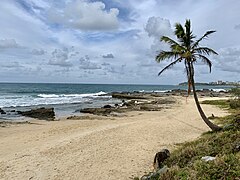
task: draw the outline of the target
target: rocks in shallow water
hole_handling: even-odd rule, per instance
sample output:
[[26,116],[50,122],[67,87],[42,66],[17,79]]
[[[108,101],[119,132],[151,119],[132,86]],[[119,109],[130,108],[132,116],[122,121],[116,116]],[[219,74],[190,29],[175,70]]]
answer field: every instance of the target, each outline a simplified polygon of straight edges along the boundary
[[43,108],[33,109],[29,110],[31,111],[18,111],[18,113],[24,116],[31,117],[31,118],[35,118],[43,120],[54,120],[55,116],[54,108],[47,108],[41,107]]
[[6,114],[6,112],[2,109],[0,107],[0,114]]
[[110,105],[104,105],[103,108],[112,108],[112,106]]
[[142,93],[112,93],[112,98],[125,99],[146,99],[147,97],[142,95],[144,94]]

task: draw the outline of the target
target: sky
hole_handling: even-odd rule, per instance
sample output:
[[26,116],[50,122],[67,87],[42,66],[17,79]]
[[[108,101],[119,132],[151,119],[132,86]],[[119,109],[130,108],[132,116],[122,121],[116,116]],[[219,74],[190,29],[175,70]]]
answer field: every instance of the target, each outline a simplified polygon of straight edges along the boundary
[[168,46],[160,41],[161,36],[168,36],[173,38],[174,25],[178,22],[184,24],[186,19],[191,19],[193,32],[197,37],[201,37],[208,29],[217,31],[200,45],[212,47],[220,55],[208,57],[214,62],[211,75],[207,66],[200,62],[195,65],[196,82],[208,82],[220,80],[229,81],[240,81],[240,15],[239,10],[240,0],[203,0],[199,1],[193,0],[106,0],[99,1],[93,0],[1,0],[0,7],[0,82],[24,82],[47,83],[88,83],[141,84],[176,84],[186,81],[186,76],[183,65],[179,64],[170,70],[164,72],[161,76],[157,76],[158,72],[172,61],[157,63],[154,57],[162,50],[168,50]]

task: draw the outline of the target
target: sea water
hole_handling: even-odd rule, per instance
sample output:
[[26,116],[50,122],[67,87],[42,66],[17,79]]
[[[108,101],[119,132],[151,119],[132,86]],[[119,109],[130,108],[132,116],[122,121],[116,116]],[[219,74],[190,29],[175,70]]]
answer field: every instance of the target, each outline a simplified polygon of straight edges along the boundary
[[[113,99],[107,94],[113,92],[131,92],[135,91],[146,92],[161,92],[168,91],[174,89],[186,89],[186,86],[164,85],[143,85],[109,84],[61,84],[27,83],[0,83],[0,108],[8,111],[15,110],[28,110],[32,108],[41,107],[54,107],[57,116],[72,115],[79,113],[80,108],[91,107],[99,107],[105,104],[112,104],[119,103],[121,100]],[[197,89],[212,89],[216,91],[225,90],[231,89],[229,86],[197,86]],[[8,119],[19,118],[19,114],[18,116],[17,113],[12,113],[5,115],[0,115],[0,119]]]

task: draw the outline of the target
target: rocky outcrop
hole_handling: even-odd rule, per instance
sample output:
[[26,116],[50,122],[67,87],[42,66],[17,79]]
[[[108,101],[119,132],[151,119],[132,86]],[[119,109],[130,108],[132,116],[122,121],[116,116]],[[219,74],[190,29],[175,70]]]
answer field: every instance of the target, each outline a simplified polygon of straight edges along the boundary
[[2,109],[0,107],[0,114],[6,114],[6,112]]
[[122,92],[124,93],[112,93],[112,97],[114,98],[121,99],[145,99],[148,97],[144,96],[144,95],[143,93],[139,93],[135,92],[134,93],[124,92],[126,93]]
[[43,108],[33,109],[29,110],[31,111],[18,111],[18,113],[24,116],[31,117],[31,118],[35,118],[43,120],[54,120],[55,116],[54,108],[47,108],[41,107]]

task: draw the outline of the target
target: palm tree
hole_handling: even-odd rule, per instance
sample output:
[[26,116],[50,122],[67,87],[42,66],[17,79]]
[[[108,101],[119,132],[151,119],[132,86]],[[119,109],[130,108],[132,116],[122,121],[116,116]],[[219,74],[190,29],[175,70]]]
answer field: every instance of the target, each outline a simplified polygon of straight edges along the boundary
[[209,66],[211,73],[212,62],[204,55],[209,55],[213,54],[217,55],[217,52],[207,47],[201,47],[199,43],[203,40],[207,38],[208,36],[217,31],[208,31],[200,38],[196,40],[196,36],[192,33],[190,20],[186,20],[185,24],[185,28],[179,23],[176,24],[174,33],[177,37],[177,41],[165,36],[160,37],[162,41],[170,45],[170,51],[161,51],[156,57],[156,62],[161,62],[167,59],[171,59],[171,63],[161,70],[158,75],[161,75],[164,71],[169,69],[177,63],[184,62],[186,72],[188,80],[188,96],[190,93],[192,88],[195,101],[198,110],[204,122],[214,131],[222,130],[220,129],[222,128],[214,124],[207,118],[202,109],[198,100],[195,87],[194,80],[194,63],[198,61],[202,61]]

